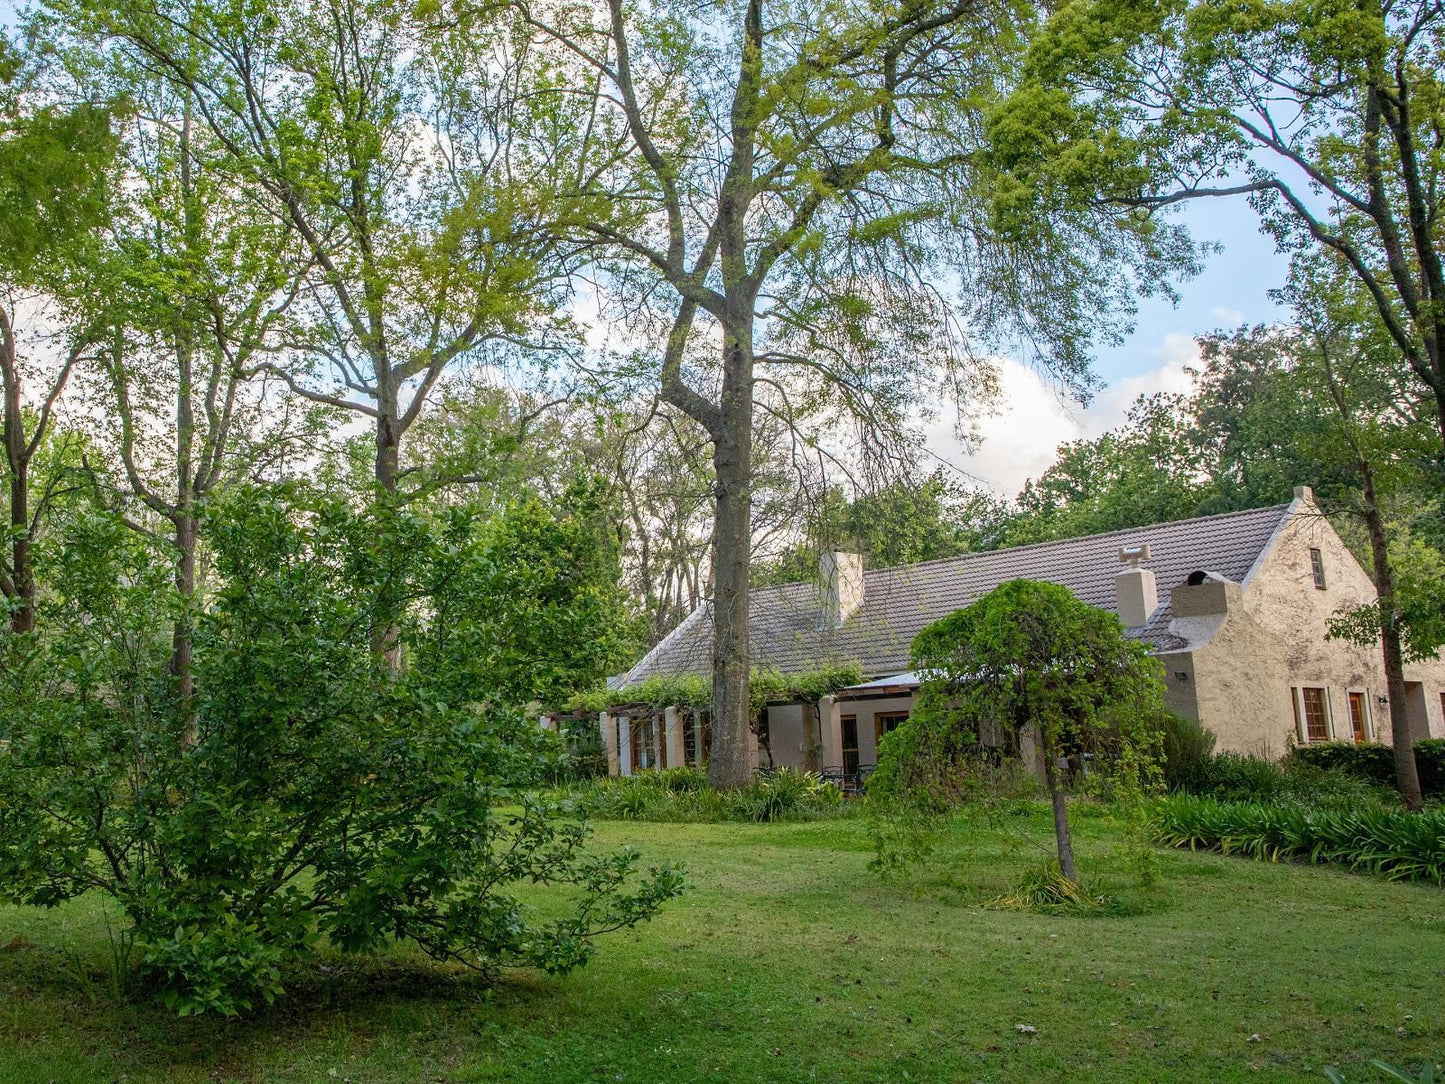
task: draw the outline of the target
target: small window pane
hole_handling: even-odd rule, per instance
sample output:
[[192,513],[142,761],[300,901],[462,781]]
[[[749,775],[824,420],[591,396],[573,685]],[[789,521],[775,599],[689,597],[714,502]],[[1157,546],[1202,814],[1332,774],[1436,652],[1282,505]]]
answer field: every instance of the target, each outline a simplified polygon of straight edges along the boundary
[[1305,718],[1307,741],[1329,741],[1327,709],[1325,699],[1325,689],[1306,687],[1301,689]]
[[1326,579],[1321,550],[1315,547],[1309,550],[1315,588],[1322,590],[1326,588]]

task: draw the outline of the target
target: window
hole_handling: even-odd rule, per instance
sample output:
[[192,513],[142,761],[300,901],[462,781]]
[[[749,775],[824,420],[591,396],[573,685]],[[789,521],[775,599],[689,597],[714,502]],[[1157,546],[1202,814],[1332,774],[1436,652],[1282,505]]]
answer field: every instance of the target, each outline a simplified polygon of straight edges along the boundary
[[857,771],[859,764],[858,736],[856,715],[842,715],[840,719],[842,738],[843,770],[847,776]]
[[1350,719],[1354,741],[1358,744],[1368,741],[1367,706],[1365,693],[1352,691],[1347,693]]
[[1305,741],[1329,741],[1328,712],[1324,688],[1315,687],[1303,687],[1299,689],[1300,699],[1295,703],[1296,722],[1298,727],[1300,720],[1301,706],[1303,711],[1303,736]]
[[1325,590],[1327,585],[1321,549],[1311,547],[1309,551],[1314,584],[1318,590]]
[[875,751],[884,734],[890,733],[909,717],[909,713],[905,711],[897,711],[893,712],[877,712],[874,717],[875,737]]

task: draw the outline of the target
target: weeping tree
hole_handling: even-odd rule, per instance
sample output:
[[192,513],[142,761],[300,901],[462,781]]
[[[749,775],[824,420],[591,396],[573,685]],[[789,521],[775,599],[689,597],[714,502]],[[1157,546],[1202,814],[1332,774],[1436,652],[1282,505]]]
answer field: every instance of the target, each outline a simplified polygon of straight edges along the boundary
[[1127,638],[1117,616],[1082,602],[1063,586],[1021,579],[1004,583],[972,604],[924,628],[912,642],[912,665],[925,675],[913,716],[884,742],[874,786],[885,792],[905,789],[958,758],[987,732],[998,733],[1017,748],[1028,735],[1036,742],[1051,800],[1060,871],[1071,883],[1078,877],[1068,820],[1061,760],[1085,752],[1127,784],[1150,783],[1157,773],[1163,689],[1162,670],[1141,642]]
[[[916,414],[941,401],[974,403],[991,388],[992,368],[965,347],[992,332],[1022,326],[1041,360],[1077,391],[1089,387],[1081,329],[1102,326],[1093,314],[1125,312],[1131,293],[1081,255],[1142,243],[1136,264],[1152,263],[1156,238],[1092,231],[1087,214],[1052,220],[1028,246],[999,245],[983,195],[992,181],[978,161],[984,105],[1007,83],[1034,12],[1029,4],[990,0],[831,0],[823,3],[747,0],[717,5],[702,17],[691,4],[609,2],[604,5],[518,4],[521,16],[595,102],[581,150],[592,164],[579,177],[580,198],[555,225],[567,235],[601,246],[592,267],[603,307],[660,347],[646,374],[663,400],[688,416],[708,435],[714,472],[712,782],[725,787],[748,783],[749,568],[753,535],[756,424],[761,415],[783,419],[812,455],[826,454],[845,433],[867,463],[906,462]],[[961,297],[938,284],[962,282]]]

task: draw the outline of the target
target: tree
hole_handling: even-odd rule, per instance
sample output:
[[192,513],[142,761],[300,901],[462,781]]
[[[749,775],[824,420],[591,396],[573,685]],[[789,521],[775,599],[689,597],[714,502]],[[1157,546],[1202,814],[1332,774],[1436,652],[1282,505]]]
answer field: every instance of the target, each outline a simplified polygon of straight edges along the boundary
[[886,568],[945,558],[998,546],[1011,516],[1006,504],[981,490],[967,489],[939,470],[921,479],[901,479],[848,499],[838,487],[828,489],[818,507],[811,510],[805,539],[772,560],[754,565],[754,585],[803,582],[816,577],[818,554],[832,549],[862,553],[867,568]]
[[1007,544],[1020,544],[1099,533],[1194,516],[1209,494],[1209,478],[1201,467],[1186,400],[1181,396],[1158,393],[1142,397],[1131,407],[1124,424],[1093,440],[1081,440],[1060,445],[1057,461],[1036,480],[1030,479],[1016,499],[1016,511],[1006,529]]
[[615,538],[611,538],[595,483],[576,482],[560,508],[550,508],[536,497],[514,502],[489,520],[464,507],[450,511],[436,530],[436,555],[427,563],[433,574],[423,588],[431,603],[422,625],[408,636],[413,664],[453,690],[453,698],[504,705],[562,705],[577,693],[593,688],[635,659],[637,626],[630,601],[621,588]]
[[523,341],[541,349],[553,325],[562,249],[540,223],[551,211],[549,197],[570,165],[553,152],[571,118],[545,111],[558,96],[527,93],[525,60],[506,54],[509,41],[472,33],[464,60],[452,54],[448,35],[417,22],[412,7],[389,0],[296,0],[247,8],[193,0],[74,7],[57,0],[59,10],[80,14],[79,25],[101,39],[114,41],[185,96],[268,215],[295,232],[307,263],[305,286],[284,335],[267,345],[273,359],[257,363],[301,396],[365,416],[374,431],[373,479],[385,495],[397,492],[400,446],[430,394],[454,363]]
[[1312,247],[1335,254],[1364,294],[1396,349],[1396,361],[1434,399],[1436,425],[1445,440],[1445,269],[1442,265],[1442,161],[1439,134],[1445,118],[1441,66],[1445,12],[1435,0],[1350,5],[1331,0],[1269,0],[1243,5],[1224,0],[1074,0],[1059,7],[1032,44],[1020,89],[989,121],[995,153],[1010,181],[1000,187],[1000,217],[1025,219],[1082,205],[1112,208],[1120,229],[1147,233],[1161,228],[1156,212],[1189,199],[1246,195],[1282,248],[1292,252]]
[[[702,20],[692,6],[661,3],[635,9],[613,0],[604,8],[522,4],[523,15],[583,84],[599,86],[589,127],[599,164],[588,172],[589,200],[560,225],[607,248],[597,265],[606,296],[662,345],[655,376],[662,398],[702,426],[711,445],[715,486],[712,576],[714,784],[748,783],[749,568],[753,538],[753,446],[757,416],[770,413],[792,426],[848,424],[873,458],[903,454],[913,408],[936,393],[967,399],[989,385],[988,364],[961,348],[961,321],[981,339],[1021,317],[1033,345],[1076,387],[1089,385],[1080,340],[1109,289],[1048,229],[1028,249],[1000,249],[986,221],[973,162],[980,105],[1008,75],[1027,7],[979,0],[928,0],[910,4],[747,0],[719,7]],[[936,286],[946,269],[960,271],[965,297],[956,303]]]
[[[670,867],[639,871],[636,852],[593,853],[587,825],[534,796],[556,754],[552,737],[514,706],[478,706],[459,696],[447,673],[416,667],[390,679],[371,649],[367,616],[400,560],[393,548],[378,551],[391,564],[369,561],[368,540],[388,531],[420,543],[405,571],[410,585],[440,582],[445,553],[418,519],[398,528],[386,506],[361,507],[288,486],[236,487],[209,504],[201,531],[216,560],[214,600],[197,621],[195,740],[180,741],[181,723],[151,691],[164,681],[171,648],[164,621],[172,592],[170,564],[155,541],[104,513],[78,519],[56,554],[46,638],[0,636],[7,665],[0,667],[0,899],[47,908],[94,891],[117,903],[154,990],[179,1013],[238,1014],[275,999],[321,946],[364,955],[405,940],[432,957],[492,976],[511,966],[566,972],[587,962],[601,933],[643,923],[682,889],[681,877]],[[556,896],[536,913],[512,893],[522,885]],[[463,642],[483,605],[448,615]]]
[[1121,778],[1150,780],[1157,769],[1163,689],[1162,669],[1140,642],[1127,638],[1117,616],[1081,602],[1060,585],[1015,579],[919,632],[911,648],[912,665],[924,675],[913,717],[884,743],[877,778],[897,788],[924,765],[913,762],[955,759],[966,745],[977,741],[985,726],[997,727],[1016,744],[1031,729],[1037,743],[1051,799],[1060,870],[1069,881],[1078,881],[1059,760],[1066,755],[1095,751],[1099,766],[1112,759]]
[[[1421,444],[1421,419],[1430,417],[1430,406],[1416,401],[1413,383],[1401,384],[1395,344],[1382,331],[1372,305],[1334,261],[1297,261],[1289,292],[1301,325],[1298,371],[1305,386],[1323,395],[1330,411],[1325,441],[1314,450],[1321,459],[1346,465],[1354,472],[1355,491],[1348,506],[1364,523],[1369,549],[1369,565],[1377,596],[1373,604],[1338,616],[1332,630],[1358,644],[1381,648],[1388,691],[1397,785],[1408,808],[1420,809],[1422,801],[1409,716],[1404,670],[1408,629],[1398,594],[1387,502],[1408,485],[1427,457],[1428,445]],[[1433,657],[1445,640],[1435,639],[1439,621],[1419,621],[1410,645],[1416,657]]]
[[[116,145],[110,109],[100,104],[49,100],[40,65],[0,36],[0,395],[0,433],[8,482],[8,553],[0,566],[0,591],[11,608],[11,629],[20,633],[34,628],[36,591],[33,548],[54,491],[47,487],[31,507],[31,466],[46,440],[60,399],[77,366],[102,337],[87,296],[94,286],[87,278],[92,233],[109,216]],[[48,330],[27,336],[21,324],[27,317]],[[37,407],[25,405],[30,383],[38,383]],[[59,359],[47,366],[47,353]]]
[[124,155],[130,195],[109,224],[102,276],[112,297],[107,318],[113,329],[102,363],[105,387],[99,391],[102,409],[114,419],[122,504],[130,505],[128,523],[145,532],[165,522],[174,554],[176,606],[171,664],[172,692],[179,711],[187,713],[193,692],[192,639],[200,550],[198,527],[205,501],[227,480],[264,473],[266,458],[279,458],[294,426],[274,394],[265,418],[260,409],[268,394],[247,376],[298,295],[305,266],[289,224],[255,212],[243,177],[196,119],[189,93],[137,72],[119,57],[114,77],[139,114],[125,132]]

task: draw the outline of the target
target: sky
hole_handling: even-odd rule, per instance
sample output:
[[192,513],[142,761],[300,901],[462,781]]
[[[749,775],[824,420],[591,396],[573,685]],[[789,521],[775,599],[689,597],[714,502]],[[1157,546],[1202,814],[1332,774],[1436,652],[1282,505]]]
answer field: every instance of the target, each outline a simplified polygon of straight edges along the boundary
[[1207,258],[1201,275],[1176,284],[1180,296],[1177,306],[1163,299],[1143,299],[1133,334],[1120,346],[1100,349],[1094,369],[1107,385],[1086,408],[1070,401],[1036,371],[1014,359],[1002,359],[1001,400],[995,412],[976,426],[982,440],[973,451],[965,450],[953,434],[954,418],[943,417],[927,427],[928,450],[940,460],[1001,496],[1013,496],[1028,478],[1039,476],[1055,459],[1058,443],[1097,436],[1120,422],[1137,396],[1158,391],[1185,392],[1191,385],[1184,369],[1198,359],[1196,338],[1211,331],[1279,319],[1281,314],[1268,292],[1284,283],[1286,264],[1271,240],[1260,233],[1255,215],[1243,198],[1223,198],[1187,204],[1181,215],[1197,241],[1217,242],[1222,248]]

